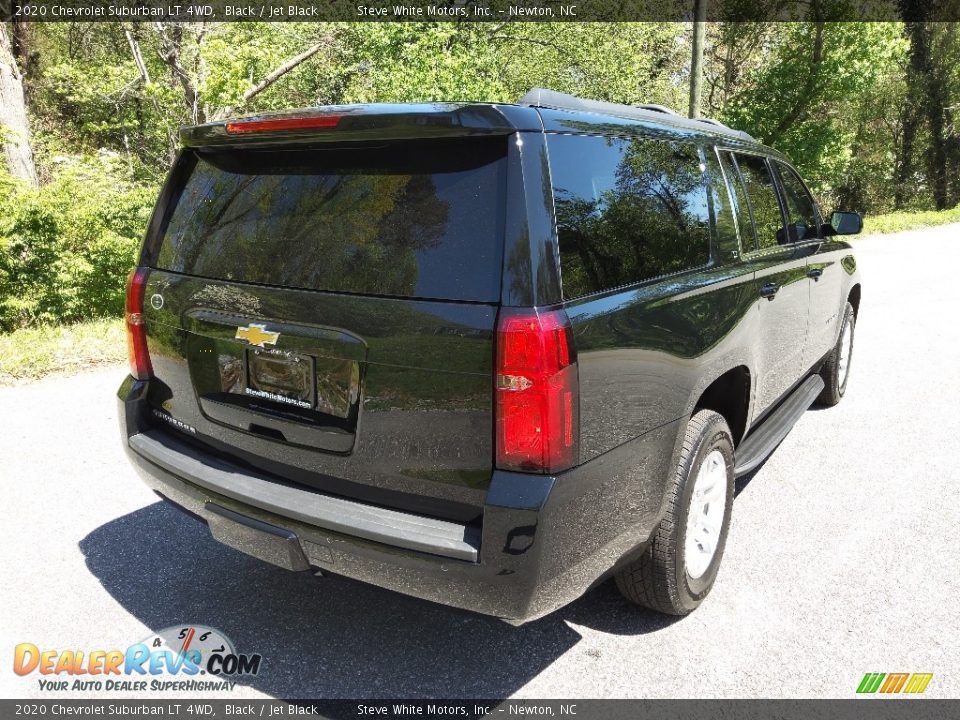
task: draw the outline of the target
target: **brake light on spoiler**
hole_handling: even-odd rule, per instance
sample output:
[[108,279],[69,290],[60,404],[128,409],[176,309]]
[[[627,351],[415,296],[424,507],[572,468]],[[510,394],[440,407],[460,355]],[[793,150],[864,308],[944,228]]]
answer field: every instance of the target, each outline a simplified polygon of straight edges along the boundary
[[549,473],[561,471],[577,464],[579,407],[578,370],[569,320],[563,310],[544,311],[503,308],[498,318],[496,361],[496,463],[498,468],[528,472]]
[[226,130],[228,134],[236,134],[314,129],[328,129],[336,127],[339,123],[342,116],[336,115],[317,115],[315,116],[291,117],[239,120],[226,123]]

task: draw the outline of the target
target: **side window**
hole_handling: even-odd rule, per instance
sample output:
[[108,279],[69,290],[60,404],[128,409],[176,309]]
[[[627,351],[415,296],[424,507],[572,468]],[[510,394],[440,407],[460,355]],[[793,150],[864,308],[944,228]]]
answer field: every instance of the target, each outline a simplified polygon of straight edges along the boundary
[[641,138],[630,139],[550,134],[547,139],[558,228],[560,257],[564,297],[572,298],[705,265],[710,260],[710,229],[707,190],[697,148],[691,144]]
[[785,200],[790,219],[788,227],[789,241],[793,242],[811,239],[821,238],[819,215],[814,201],[797,175],[791,168],[779,162],[775,162],[784,192]]
[[[733,199],[725,181],[725,175],[729,173],[729,167],[722,169],[714,147],[705,147],[705,155],[713,204],[715,230],[718,242],[717,247],[718,252],[722,254],[739,248],[737,231],[738,227],[735,218],[737,211],[737,204]],[[749,243],[752,249],[753,238],[751,225],[747,224],[744,229],[749,233]]]
[[735,200],[735,211],[740,238],[742,253],[748,253],[756,249],[756,236],[754,230],[754,225],[740,172],[732,153],[721,153],[722,163]]
[[784,241],[783,220],[772,177],[766,160],[761,156],[732,153],[745,187],[755,227],[758,245],[760,249],[775,247]]

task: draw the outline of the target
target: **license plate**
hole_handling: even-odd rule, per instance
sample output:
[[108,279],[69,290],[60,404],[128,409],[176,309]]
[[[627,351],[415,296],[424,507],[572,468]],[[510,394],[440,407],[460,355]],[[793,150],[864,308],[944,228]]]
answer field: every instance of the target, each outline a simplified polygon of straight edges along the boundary
[[246,393],[254,396],[307,409],[313,409],[315,405],[315,375],[313,358],[290,352],[273,350],[247,349],[248,380]]

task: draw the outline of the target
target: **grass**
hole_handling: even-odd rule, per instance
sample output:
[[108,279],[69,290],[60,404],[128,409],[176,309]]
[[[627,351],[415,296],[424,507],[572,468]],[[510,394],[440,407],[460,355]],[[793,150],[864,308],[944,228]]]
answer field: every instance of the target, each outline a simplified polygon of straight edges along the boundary
[[127,356],[125,332],[122,319],[99,319],[68,325],[56,325],[22,329],[0,335],[0,386],[17,384],[37,380],[52,374],[70,374],[98,366],[126,362]]
[[918,229],[952,223],[960,223],[960,205],[952,209],[940,211],[902,211],[873,216],[864,217],[864,235],[883,234]]

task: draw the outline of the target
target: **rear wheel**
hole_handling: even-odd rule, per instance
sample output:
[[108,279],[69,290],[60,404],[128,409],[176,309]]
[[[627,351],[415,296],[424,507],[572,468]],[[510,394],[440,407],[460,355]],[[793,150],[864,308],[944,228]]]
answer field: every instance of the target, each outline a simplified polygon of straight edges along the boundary
[[710,592],[717,575],[728,531],[734,488],[734,457],[732,436],[725,419],[715,411],[703,410],[693,415],[688,424],[677,470],[670,487],[667,512],[643,555],[616,575],[616,583],[622,594],[635,603],[667,614],[685,615],[693,611]]
[[821,406],[833,406],[839,403],[845,392],[848,380],[853,347],[855,324],[855,315],[852,305],[848,302],[845,306],[842,328],[837,343],[825,361],[820,373],[825,386],[815,402]]

